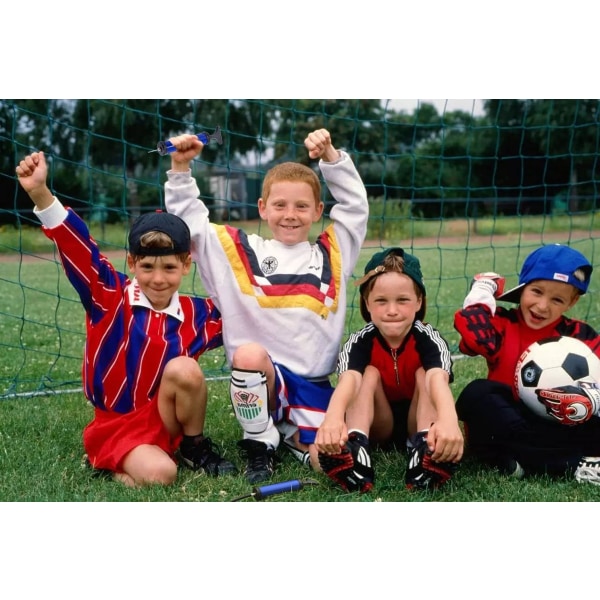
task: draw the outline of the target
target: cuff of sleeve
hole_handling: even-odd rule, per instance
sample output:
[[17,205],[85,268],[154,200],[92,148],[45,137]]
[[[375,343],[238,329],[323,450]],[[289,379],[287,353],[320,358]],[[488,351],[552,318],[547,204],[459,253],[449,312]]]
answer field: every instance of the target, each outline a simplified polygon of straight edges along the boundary
[[320,166],[334,166],[339,164],[349,159],[349,155],[344,151],[338,149],[338,159],[332,162],[323,161],[322,158],[319,162]]
[[191,169],[184,171],[175,171],[170,169],[166,172],[169,182],[186,183],[191,177]]
[[466,297],[463,303],[463,309],[476,304],[482,304],[488,307],[493,315],[495,315],[496,307],[496,301],[489,287],[484,285],[478,285],[476,281],[469,293]]
[[33,211],[44,227],[51,229],[61,225],[67,217],[68,213],[67,209],[62,204],[54,195],[54,201],[50,206],[42,210],[38,210],[35,206]]

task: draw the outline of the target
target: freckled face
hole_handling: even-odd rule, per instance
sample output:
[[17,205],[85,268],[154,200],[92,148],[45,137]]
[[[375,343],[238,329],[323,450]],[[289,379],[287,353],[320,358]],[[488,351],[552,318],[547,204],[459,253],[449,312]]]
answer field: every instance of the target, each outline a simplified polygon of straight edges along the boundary
[[273,235],[274,239],[287,245],[294,245],[308,240],[312,224],[316,222],[321,218],[323,211],[323,203],[315,200],[311,186],[305,182],[278,181],[272,184],[269,196],[266,202],[261,198],[258,203],[259,213],[262,219],[266,221]]
[[190,255],[183,264],[175,255],[154,257],[150,256],[141,258],[136,263],[128,254],[128,265],[131,272],[137,280],[143,292],[149,300],[155,310],[162,310],[168,306],[173,295],[180,287],[183,277],[190,272],[192,260]]
[[408,276],[402,273],[388,272],[377,276],[376,280],[365,301],[365,305],[371,316],[371,319],[391,346],[396,348],[406,336],[412,325],[417,313],[421,308],[422,304],[421,298],[417,296],[413,280]]
[[533,329],[542,329],[559,319],[564,313],[575,305],[580,296],[572,285],[562,282],[546,280],[536,280],[524,286],[519,303],[523,317],[527,325]]

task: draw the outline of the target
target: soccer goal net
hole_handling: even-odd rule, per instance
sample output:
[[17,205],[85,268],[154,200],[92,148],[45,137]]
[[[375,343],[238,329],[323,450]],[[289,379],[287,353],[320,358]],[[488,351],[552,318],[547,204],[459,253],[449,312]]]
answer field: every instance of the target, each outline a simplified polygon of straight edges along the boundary
[[[193,170],[214,223],[228,223],[268,237],[256,209],[264,173],[277,162],[291,160],[317,166],[308,157],[303,141],[310,130],[328,128],[335,146],[350,152],[368,190],[370,210],[367,238],[354,274],[357,279],[373,252],[395,244],[419,256],[427,289],[427,321],[439,329],[454,352],[458,354],[458,337],[453,327],[453,314],[461,305],[475,272],[492,271],[505,275],[509,288],[518,283],[518,271],[525,257],[540,244],[563,243],[582,251],[595,266],[599,261],[597,198],[600,133],[598,100],[339,100],[0,100],[0,379],[0,398],[61,392],[81,387],[81,362],[85,336],[83,308],[63,273],[53,247],[41,231],[30,200],[19,187],[14,168],[27,153],[43,149],[49,161],[48,182],[54,194],[84,217],[100,247],[118,269],[127,273],[125,258],[127,230],[131,219],[145,211],[164,208],[163,184],[171,161],[156,149],[172,136],[181,133],[206,134],[207,145]],[[595,276],[588,292],[569,314],[600,327]],[[203,355],[202,366],[209,377],[226,377],[228,370],[222,349]],[[363,326],[356,288],[349,285],[347,333]],[[206,295],[196,272],[186,280],[183,292]],[[324,188],[325,214],[314,232],[315,236],[326,226],[332,199]]]

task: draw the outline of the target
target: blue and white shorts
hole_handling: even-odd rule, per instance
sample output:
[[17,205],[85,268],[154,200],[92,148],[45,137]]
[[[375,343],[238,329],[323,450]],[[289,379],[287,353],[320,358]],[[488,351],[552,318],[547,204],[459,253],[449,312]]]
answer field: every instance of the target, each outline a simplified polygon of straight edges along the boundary
[[315,380],[310,380],[297,375],[281,365],[273,362],[276,375],[276,407],[272,415],[274,422],[287,439],[298,429],[299,433],[299,441],[304,444],[310,444],[314,443],[317,431],[323,420],[334,390],[329,378],[325,377]]

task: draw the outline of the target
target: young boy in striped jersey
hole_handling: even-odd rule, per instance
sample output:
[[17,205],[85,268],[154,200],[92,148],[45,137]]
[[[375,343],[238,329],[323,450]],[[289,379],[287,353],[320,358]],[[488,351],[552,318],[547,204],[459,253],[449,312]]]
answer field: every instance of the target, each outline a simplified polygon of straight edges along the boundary
[[83,442],[89,463],[95,469],[111,473],[115,479],[131,487],[147,484],[171,485],[177,477],[176,451],[184,465],[216,476],[235,471],[234,465],[219,456],[210,439],[203,436],[207,397],[206,382],[197,360],[203,352],[222,345],[222,318],[211,300],[178,295],[182,278],[191,270],[190,231],[182,220],[165,212],[146,213],[135,221],[130,229],[127,262],[134,279],[117,271],[102,254],[82,219],[58,200],[47,187],[47,163],[43,152],[34,152],[23,159],[16,168],[18,180],[35,205],[34,212],[41,221],[45,235],[56,244],[65,273],[78,294],[86,312],[86,338],[83,366],[84,394],[94,407],[94,418],[84,429]]
[[205,287],[221,311],[224,323],[224,344],[231,369],[230,398],[243,434],[240,446],[246,461],[245,473],[249,482],[255,483],[269,478],[273,472],[273,457],[283,435],[283,443],[296,457],[320,471],[314,439],[328,406],[333,389],[328,377],[334,372],[345,327],[346,307],[346,287],[357,261],[367,228],[368,208],[366,189],[349,155],[336,149],[327,130],[321,129],[309,133],[304,142],[310,159],[319,159],[319,168],[335,202],[329,213],[331,222],[312,244],[309,240],[312,226],[321,220],[324,208],[318,175],[308,166],[293,162],[280,163],[267,172],[258,204],[259,214],[273,236],[270,240],[227,225],[212,224],[189,165],[202,150],[202,144],[195,135],[181,135],[169,140],[178,150],[171,154],[171,167],[165,187],[165,203],[168,211],[183,218],[191,229],[192,252]]

